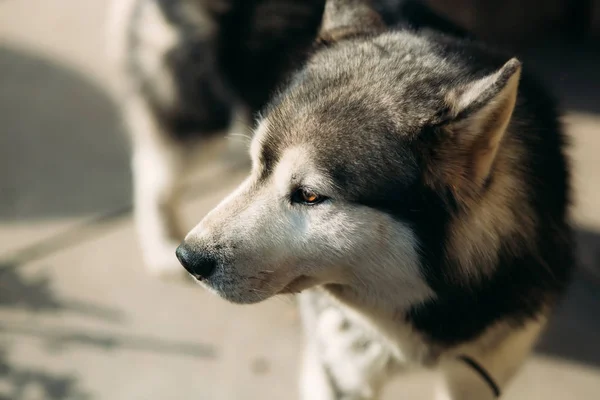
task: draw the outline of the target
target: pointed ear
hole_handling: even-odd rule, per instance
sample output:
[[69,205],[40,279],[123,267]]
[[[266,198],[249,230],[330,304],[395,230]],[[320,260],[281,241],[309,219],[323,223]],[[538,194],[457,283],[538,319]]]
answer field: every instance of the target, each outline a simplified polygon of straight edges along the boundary
[[450,185],[460,198],[479,192],[489,178],[504,137],[510,122],[516,102],[521,71],[521,63],[514,57],[495,73],[450,91],[446,98],[449,113],[447,122],[444,126],[445,139],[439,150],[441,165],[436,166],[443,175],[443,180]]
[[343,39],[364,34],[381,32],[385,29],[385,25],[381,17],[372,7],[370,0],[327,0],[319,36],[319,41],[327,43],[335,42]]

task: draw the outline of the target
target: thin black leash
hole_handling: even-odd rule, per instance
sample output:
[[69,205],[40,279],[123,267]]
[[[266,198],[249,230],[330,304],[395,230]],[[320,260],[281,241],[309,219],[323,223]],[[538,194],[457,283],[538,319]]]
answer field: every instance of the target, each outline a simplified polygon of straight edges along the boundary
[[494,394],[496,398],[499,398],[501,394],[500,388],[499,387],[489,373],[478,363],[467,355],[462,355],[457,357],[460,360],[464,362],[477,373],[482,377],[482,378],[488,385]]

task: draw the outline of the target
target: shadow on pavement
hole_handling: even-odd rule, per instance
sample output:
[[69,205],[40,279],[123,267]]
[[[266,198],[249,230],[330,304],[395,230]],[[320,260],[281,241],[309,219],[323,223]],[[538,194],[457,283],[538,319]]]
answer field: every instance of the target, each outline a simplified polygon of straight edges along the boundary
[[0,151],[0,191],[2,198],[0,205],[0,221],[15,221],[85,215],[114,209],[130,202],[131,187],[128,158],[128,145],[126,136],[122,132],[117,109],[105,91],[81,73],[38,56],[4,47],[0,47]]
[[558,308],[537,348],[538,352],[595,366],[600,367],[600,308],[600,275],[597,275],[600,270],[600,234],[586,230],[579,230],[577,233],[580,267],[575,275],[574,280],[565,299]]
[[[134,351],[196,358],[211,359],[217,357],[217,349],[211,345],[169,340],[163,338],[129,334],[125,334],[66,326],[62,323],[47,323],[40,325],[38,319],[30,317],[23,321],[15,322],[10,319],[0,322],[0,400],[28,400],[35,399],[58,400],[86,400],[92,397],[80,388],[80,377],[69,373],[60,373],[44,369],[11,359],[7,348],[14,339],[20,341],[25,338],[38,340],[47,352],[52,353],[82,348],[90,348],[105,351]],[[17,265],[0,265],[0,310],[23,310],[38,314],[73,313],[111,323],[124,323],[125,317],[121,311],[104,306],[62,297],[53,290],[49,276],[37,276],[25,279]]]
[[86,302],[63,298],[54,292],[51,286],[50,278],[45,275],[37,275],[33,278],[27,279],[20,273],[17,265],[0,264],[0,309],[7,308],[24,310],[36,313],[45,312],[72,312],[109,322],[115,323],[124,321],[124,314],[118,310]]
[[[166,340],[162,338],[99,332],[66,327],[47,327],[41,328],[35,325],[7,322],[0,322],[0,332],[21,337],[30,337],[42,340],[49,349],[57,351],[72,345],[93,347],[108,351],[109,350],[124,349],[157,353],[165,353],[191,357],[212,358],[216,356],[216,349],[209,345]],[[0,309],[23,310],[35,313],[73,313],[111,323],[124,323],[125,315],[119,310],[87,302],[63,298],[53,290],[48,276],[38,276],[27,279],[21,274],[18,267],[14,265],[0,265]]]
[[155,354],[166,354],[197,358],[214,358],[218,355],[214,346],[194,343],[168,340],[162,338],[137,335],[127,335],[69,328],[64,326],[51,328],[47,327],[41,328],[32,324],[8,323],[0,322],[0,332],[21,337],[28,337],[41,340],[49,351],[60,351],[72,346],[93,347],[104,351],[125,350],[147,352]]
[[16,366],[9,362],[6,352],[0,348],[0,400],[29,400],[33,399],[56,400],[86,400],[91,399],[91,396],[80,388],[79,382],[76,376],[68,374],[60,374],[50,373],[35,367],[28,367]]

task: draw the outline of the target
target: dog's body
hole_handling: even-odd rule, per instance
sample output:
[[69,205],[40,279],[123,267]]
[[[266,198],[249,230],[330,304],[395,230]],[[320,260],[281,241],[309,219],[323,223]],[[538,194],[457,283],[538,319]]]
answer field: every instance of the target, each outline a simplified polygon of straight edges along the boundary
[[[406,364],[442,367],[447,381],[439,399],[490,399],[507,384],[529,352],[566,285],[573,262],[570,230],[567,221],[569,182],[563,135],[552,100],[521,70],[520,62],[469,40],[456,39],[420,29],[419,23],[408,23],[409,29],[387,30],[393,24],[397,1],[378,2],[375,9],[362,0],[329,0],[318,36],[318,47],[306,52],[321,20],[322,1],[294,7],[284,1],[247,2],[242,14],[236,1],[208,11],[202,1],[180,0],[170,4],[193,4],[204,11],[202,22],[211,34],[194,47],[205,53],[196,94],[188,100],[177,83],[189,69],[161,69],[133,89],[131,104],[144,112],[127,111],[132,121],[155,121],[137,128],[134,157],[139,225],[149,214],[160,227],[148,242],[177,237],[165,228],[163,192],[147,172],[157,168],[157,159],[190,125],[197,134],[226,126],[227,117],[218,124],[197,124],[205,105],[210,122],[235,105],[261,112],[251,148],[252,175],[188,234],[177,255],[188,271],[212,291],[235,303],[254,303],[282,293],[299,293],[307,337],[302,386],[304,399],[363,399],[376,397],[385,379]],[[303,30],[279,30],[283,43],[290,44],[291,58],[277,56],[276,80],[253,79],[255,102],[238,80],[252,79],[229,65],[236,56],[223,58],[219,51],[233,51],[215,39],[229,32],[223,15],[251,15],[262,6],[276,11],[291,10],[304,17]],[[185,109],[178,101],[198,109],[192,124],[165,124],[179,113],[163,113],[166,108]],[[165,55],[184,33],[178,33],[175,40],[152,41]],[[265,31],[287,26],[286,19],[272,18]],[[272,59],[254,60],[250,41],[243,43],[254,66]],[[270,95],[279,80],[290,77],[277,95]],[[441,23],[435,16],[420,12],[421,21]],[[146,2],[158,12],[161,1]],[[253,37],[250,29],[236,39]],[[290,59],[299,63],[294,73]]]

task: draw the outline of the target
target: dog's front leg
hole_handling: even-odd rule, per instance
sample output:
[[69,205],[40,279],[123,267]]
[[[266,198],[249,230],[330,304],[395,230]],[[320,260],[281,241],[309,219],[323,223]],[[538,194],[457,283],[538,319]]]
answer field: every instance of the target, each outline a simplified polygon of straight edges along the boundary
[[146,265],[151,273],[162,276],[169,275],[184,275],[184,269],[180,267],[175,257],[175,249],[185,234],[180,226],[177,214],[180,179],[184,169],[184,156],[185,146],[172,139],[169,134],[161,129],[152,112],[141,98],[128,103],[126,111],[126,117],[132,136],[133,145],[132,166],[134,189],[134,215],[143,257]]
[[317,330],[318,324],[319,308],[316,303],[318,294],[308,291],[306,291],[297,296],[304,330],[304,337],[305,341],[300,378],[300,400],[336,400],[335,394],[328,375],[319,353],[319,344],[317,338]]
[[302,399],[369,400],[378,399],[381,388],[392,372],[394,363],[390,352],[382,342],[373,337],[359,324],[349,319],[343,310],[336,305],[323,300],[318,293],[309,292],[300,295],[300,302],[307,339],[301,384]]
[[336,395],[331,384],[330,378],[320,358],[316,344],[308,339],[309,342],[305,345],[303,356],[300,383],[300,400],[337,400]]

